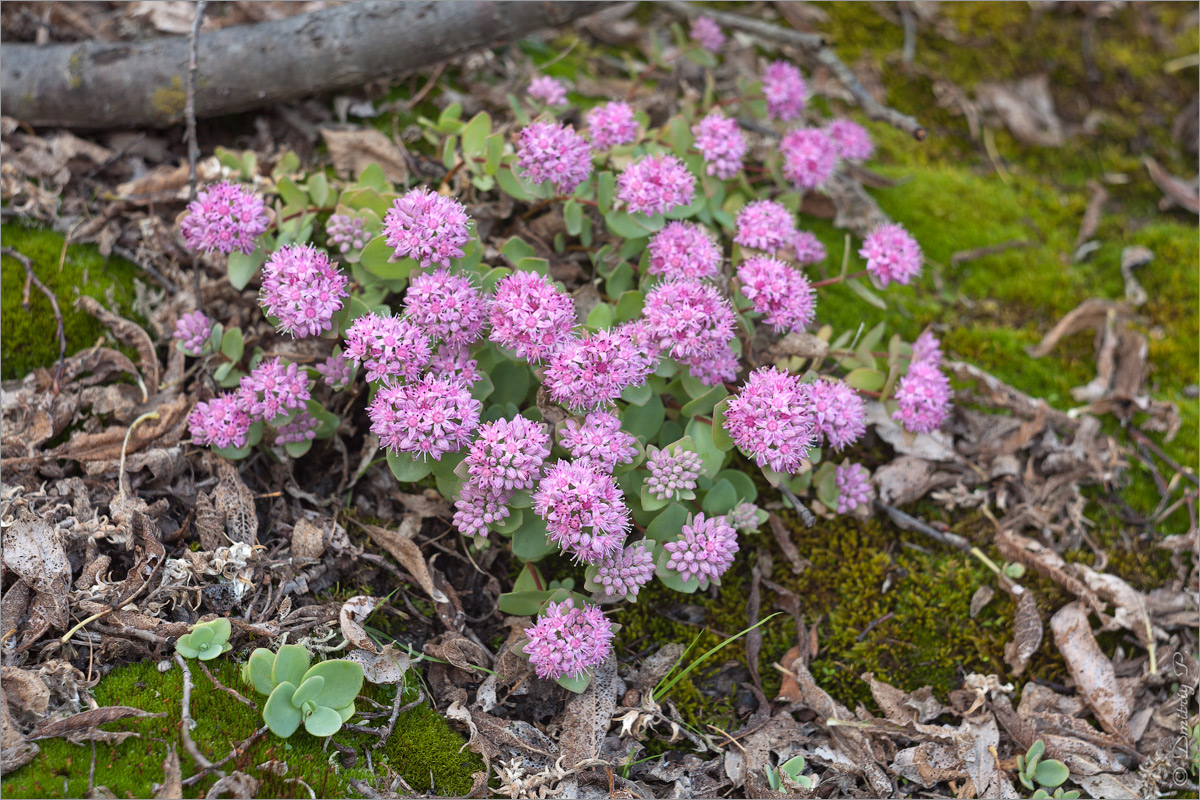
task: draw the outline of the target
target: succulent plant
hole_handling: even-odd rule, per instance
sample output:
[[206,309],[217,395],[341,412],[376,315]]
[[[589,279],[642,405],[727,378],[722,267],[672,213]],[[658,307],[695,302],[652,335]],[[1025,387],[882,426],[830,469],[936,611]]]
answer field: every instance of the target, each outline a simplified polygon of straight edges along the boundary
[[805,789],[813,789],[818,781],[813,777],[802,774],[806,764],[804,757],[797,755],[780,765],[777,770],[768,764],[766,770],[769,787],[777,791],[782,788],[782,782],[781,775],[786,775],[789,779]]
[[1069,792],[1059,789],[1052,795],[1046,791],[1060,786],[1069,778],[1069,769],[1062,761],[1042,758],[1045,750],[1044,741],[1039,739],[1033,744],[1025,755],[1018,755],[1016,759],[1019,780],[1029,790],[1036,790],[1033,797],[1077,798],[1080,793],[1073,791]]
[[205,661],[213,659],[233,648],[228,642],[231,632],[231,624],[227,618],[218,618],[207,622],[193,625],[189,633],[179,637],[176,643],[176,651],[185,658],[198,658]]
[[278,736],[286,738],[296,731],[302,723],[310,734],[323,737],[333,735],[355,713],[354,702],[363,684],[364,674],[360,664],[346,660],[329,660],[310,666],[310,655],[304,647],[297,645],[282,645],[276,654],[262,647],[254,650],[242,671],[243,680],[258,692],[269,696],[263,710],[263,717],[269,729]]

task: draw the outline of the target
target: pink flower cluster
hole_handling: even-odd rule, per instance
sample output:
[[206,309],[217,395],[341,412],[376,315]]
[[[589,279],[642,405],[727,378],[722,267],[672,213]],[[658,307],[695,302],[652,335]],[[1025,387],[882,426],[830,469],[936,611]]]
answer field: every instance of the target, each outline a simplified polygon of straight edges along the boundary
[[253,420],[264,420],[269,422],[293,409],[303,409],[311,398],[307,374],[301,371],[296,364],[283,365],[279,357],[261,361],[249,375],[242,377],[238,392],[244,407]]
[[211,445],[218,448],[240,448],[245,446],[252,422],[243,402],[236,392],[227,392],[210,400],[197,403],[189,417],[189,430],[196,445]]
[[268,218],[262,198],[234,183],[223,182],[205,187],[199,190],[195,199],[187,206],[187,214],[181,222],[181,232],[188,247],[194,251],[249,254],[255,250],[255,239],[267,230]]
[[637,455],[634,436],[620,429],[621,420],[609,411],[589,412],[583,422],[573,418],[566,421],[559,435],[559,442],[577,462],[590,464],[597,471],[610,473],[618,463],[630,463]]
[[486,535],[487,527],[509,517],[507,505],[515,491],[532,489],[541,476],[543,462],[550,452],[548,432],[542,424],[518,415],[511,420],[497,420],[481,426],[478,437],[472,443],[465,461],[469,476],[455,505],[454,524],[465,535]]
[[417,187],[394,201],[384,218],[384,233],[387,244],[394,248],[395,259],[410,258],[419,261],[423,268],[435,263],[449,267],[450,260],[465,256],[462,247],[469,239],[468,218],[464,206],[455,199],[441,195],[424,187]]
[[829,137],[834,143],[840,158],[849,161],[864,161],[870,158],[874,151],[874,145],[868,132],[864,127],[849,119],[842,118],[830,122],[825,129]]
[[736,121],[713,112],[691,127],[697,149],[701,152],[707,165],[706,174],[725,180],[733,177],[741,170],[744,156],[747,150],[747,143]]
[[606,596],[623,598],[628,600],[636,598],[639,591],[654,575],[655,567],[653,553],[647,548],[645,540],[639,540],[599,562],[593,582],[600,586]]
[[893,396],[898,406],[891,419],[901,423],[906,430],[916,433],[931,433],[939,428],[949,412],[952,393],[948,378],[940,369],[941,355],[939,343],[932,333],[926,332],[914,344],[913,359],[906,374],[900,380]]
[[678,499],[682,493],[696,489],[696,479],[705,471],[699,453],[681,446],[660,449],[652,445],[647,448],[646,468],[650,473],[644,484],[648,493],[659,500]]
[[562,677],[578,678],[591,668],[605,661],[612,653],[613,632],[610,623],[598,607],[585,604],[580,609],[574,608],[574,599],[569,597],[562,602],[549,604],[532,627],[523,630],[529,640],[523,648],[539,678],[553,680]]
[[688,363],[709,358],[726,348],[732,339],[735,320],[734,313],[730,305],[713,286],[697,281],[683,280],[658,284],[646,295],[643,310],[644,329],[658,348],[675,359]]
[[569,125],[545,121],[532,123],[520,132],[517,150],[518,166],[525,178],[535,184],[550,181],[559,194],[568,194],[587,179],[592,170],[591,151],[588,142]]
[[750,374],[738,395],[731,398],[725,413],[725,428],[737,446],[760,466],[767,466],[776,472],[795,473],[806,463],[808,451],[816,442],[816,428],[809,407],[807,394],[797,377],[775,367],[762,367]]
[[497,283],[490,313],[491,340],[533,363],[541,363],[571,340],[576,319],[573,302],[570,297],[558,289],[546,278],[534,272],[518,271],[503,278]]
[[549,538],[578,561],[595,563],[620,550],[630,526],[630,512],[624,501],[622,492],[611,475],[597,471],[591,463],[559,460],[542,478],[533,497],[533,509],[546,523]]
[[710,581],[717,582],[733,562],[734,555],[739,549],[736,531],[725,516],[706,517],[703,513],[697,513],[684,524],[677,540],[665,543],[662,548],[670,554],[666,567],[677,572],[688,582],[698,580],[701,589],[706,589]]
[[595,410],[619,397],[626,387],[642,384],[655,367],[655,362],[635,341],[628,328],[622,327],[600,330],[569,341],[554,353],[545,371],[544,386],[553,400],[574,410],[586,411]]
[[173,337],[188,355],[199,356],[210,339],[214,323],[207,315],[197,310],[180,317],[176,322]]
[[409,319],[392,316],[384,317],[372,312],[356,319],[346,333],[345,342],[345,355],[357,365],[362,364],[366,370],[366,381],[371,382],[400,379],[409,381],[417,379],[430,361],[431,354],[430,340],[424,331]]
[[814,234],[808,231],[797,231],[792,242],[792,246],[795,258],[801,265],[816,263],[825,259],[827,254],[824,246]]
[[732,343],[705,358],[690,360],[687,365],[692,376],[706,385],[714,386],[735,380],[740,366],[740,360],[732,348]]
[[323,377],[325,384],[335,390],[341,390],[350,385],[353,371],[353,367],[344,354],[330,355],[325,361],[317,364],[315,368]]
[[732,509],[727,516],[729,523],[738,531],[745,533],[756,532],[759,528],[758,513],[759,509],[754,503],[742,502]]
[[270,256],[264,265],[260,301],[266,313],[279,320],[279,331],[297,338],[319,335],[332,327],[334,315],[343,308],[343,299],[347,297],[348,278],[331,262],[325,252],[310,245],[293,244],[281,247]]
[[661,275],[668,280],[695,279],[714,277],[718,274],[722,255],[718,243],[707,229],[696,223],[676,221],[670,223],[650,237],[648,248],[650,256],[648,272],[653,275]]
[[866,408],[864,399],[842,380],[820,379],[806,386],[810,395],[810,408],[819,435],[832,447],[838,451],[858,440],[866,431]]
[[429,365],[429,370],[434,373],[456,381],[469,388],[473,387],[480,377],[477,361],[471,357],[469,348],[465,345],[452,345],[443,343],[439,345]]
[[644,156],[632,163],[622,171],[617,180],[617,198],[626,206],[629,213],[640,213],[648,215],[664,214],[675,208],[691,205],[697,185],[695,179],[683,161],[673,155]]
[[395,452],[406,452],[422,459],[428,457],[438,461],[445,452],[455,452],[467,445],[478,424],[482,406],[461,383],[429,374],[417,383],[402,385],[385,384],[377,392],[367,409],[372,432],[379,437],[381,446]]
[[759,200],[747,204],[739,213],[736,219],[736,234],[733,240],[743,247],[766,252],[772,254],[793,243],[795,235],[794,219],[792,213],[784,206],[776,202],[768,200]]
[[632,143],[637,140],[638,124],[634,116],[634,111],[626,102],[612,101],[590,109],[585,116],[592,145],[596,150],[606,150],[614,146]]
[[768,116],[773,119],[790,120],[800,116],[805,107],[807,98],[807,85],[799,69],[786,61],[778,60],[768,65],[763,74],[762,86],[767,106]]
[[859,253],[867,261],[866,270],[883,288],[893,281],[902,285],[906,285],[921,272],[923,256],[920,247],[916,240],[899,224],[892,223],[878,226],[865,239]]
[[299,412],[291,421],[279,426],[276,433],[275,444],[281,445],[306,441],[315,439],[317,432],[321,425],[321,421],[304,410]]
[[737,274],[742,293],[752,302],[754,311],[765,315],[765,320],[777,331],[802,332],[813,320],[815,313],[816,293],[803,273],[782,261],[765,256],[758,256],[748,259],[739,266]]
[[693,20],[690,29],[690,37],[704,48],[714,52],[720,51],[726,41],[726,37],[719,25],[709,17],[699,16]]
[[804,128],[790,131],[781,139],[779,148],[783,160],[782,173],[796,188],[806,191],[822,186],[833,174],[838,162],[838,150],[833,140],[824,130],[817,128]]
[[563,83],[549,76],[539,75],[531,80],[527,91],[531,98],[542,101],[548,106],[565,106],[568,101],[566,88]]
[[870,476],[866,469],[857,463],[846,462],[836,468],[835,473],[835,484],[840,493],[835,511],[839,514],[846,514],[855,510],[858,506],[867,504],[871,498]]
[[480,337],[486,321],[488,301],[484,295],[472,286],[471,281],[463,274],[453,274],[444,268],[412,278],[405,297],[405,310],[408,317],[421,326],[430,337],[451,345],[468,345]]
[[455,504],[455,512],[453,516],[453,525],[465,536],[486,536],[489,527],[501,523],[511,515],[507,504],[511,496],[500,494],[481,488],[470,482],[462,484],[459,497]]
[[335,248],[342,254],[355,250],[362,250],[369,241],[370,236],[364,227],[364,218],[342,214],[333,214],[326,224],[327,243],[331,248]]

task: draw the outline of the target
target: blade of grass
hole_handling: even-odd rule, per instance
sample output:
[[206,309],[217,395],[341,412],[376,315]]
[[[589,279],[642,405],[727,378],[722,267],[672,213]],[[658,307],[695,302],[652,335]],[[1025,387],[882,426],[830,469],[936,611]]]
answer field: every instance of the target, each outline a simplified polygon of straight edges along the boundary
[[666,675],[659,684],[652,692],[651,696],[653,700],[657,702],[671,690],[675,685],[706,660],[713,655],[728,645],[783,612],[776,612],[761,620],[757,623],[726,639],[703,654],[677,675],[668,681]]

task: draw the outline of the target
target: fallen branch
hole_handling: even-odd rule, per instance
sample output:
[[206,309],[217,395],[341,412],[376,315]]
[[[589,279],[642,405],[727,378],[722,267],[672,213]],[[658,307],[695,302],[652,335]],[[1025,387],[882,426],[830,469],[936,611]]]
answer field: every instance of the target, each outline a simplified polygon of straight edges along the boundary
[[[216,769],[213,763],[202,754],[190,736],[190,730],[196,724],[190,713],[190,702],[193,685],[191,673],[185,661],[180,654],[176,653],[174,657],[182,672],[183,693],[181,703],[181,735],[185,749],[201,769],[207,771]],[[217,771],[223,778],[225,773]]]
[[215,688],[225,693],[242,704],[252,708],[256,708],[256,704],[233,689],[224,685],[209,669],[205,663],[202,661],[198,663]]
[[[204,63],[204,80],[195,86],[194,111],[199,118],[240,112],[292,99],[355,87],[383,78],[421,69],[475,50],[494,47],[544,28],[560,25],[602,8],[601,2],[395,2],[370,0],[333,6],[282,20],[235,26],[205,34],[197,48],[198,60]],[[45,45],[10,43],[0,68],[0,81],[5,88],[0,104],[3,114],[32,125],[87,129],[161,127],[183,122],[186,103],[185,79],[189,73],[189,36],[175,36],[134,43],[89,42]]]
[[2,246],[0,252],[13,258],[22,264],[26,273],[26,282],[22,302],[22,309],[28,313],[29,307],[30,285],[35,286],[50,302],[56,321],[56,330],[60,346],[59,358],[52,386],[54,394],[59,394],[59,387],[64,365],[66,346],[64,323],[63,317],[56,296],[34,273],[31,260],[23,254],[8,246]]

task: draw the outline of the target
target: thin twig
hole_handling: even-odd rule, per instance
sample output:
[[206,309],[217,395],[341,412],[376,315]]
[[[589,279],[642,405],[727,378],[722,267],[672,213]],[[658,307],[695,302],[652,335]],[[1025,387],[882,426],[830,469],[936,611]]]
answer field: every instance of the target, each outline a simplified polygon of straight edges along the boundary
[[926,523],[894,507],[876,499],[875,504],[877,509],[886,513],[899,528],[921,533],[944,545],[949,546],[964,552],[970,552],[972,545],[967,539],[952,533],[939,531]]
[[[188,70],[186,78],[185,117],[186,130],[185,135],[189,165],[188,196],[189,202],[195,199],[197,191],[197,181],[196,166],[200,152],[197,139],[195,104],[195,95],[198,71],[198,40],[207,0],[197,0],[194,11],[194,18],[189,37],[189,53]],[[196,303],[200,305],[200,265],[198,261],[193,262],[193,285]]]
[[10,247],[0,247],[0,252],[13,258],[22,263],[27,277],[25,294],[21,305],[26,312],[29,308],[29,284],[35,285],[50,302],[56,321],[56,330],[60,346],[59,358],[52,386],[54,395],[59,394],[61,377],[64,367],[66,341],[63,317],[55,294],[34,274],[31,260],[23,254]]
[[781,482],[778,488],[785,497],[799,514],[803,523],[806,527],[811,528],[815,525],[816,519],[812,512],[807,508],[785,484]]
[[182,786],[191,786],[200,781],[212,771],[247,751],[252,745],[268,731],[268,727],[264,726],[256,730],[253,734],[231,749],[230,753],[217,762],[182,781]]
[[998,254],[1010,249],[1027,248],[1032,247],[1037,243],[1029,240],[1009,240],[1000,243],[956,252],[951,255],[950,265],[955,266],[989,256]]
[[380,740],[376,747],[380,746],[387,741],[392,733],[397,720],[400,714],[411,710],[424,701],[424,693],[422,689],[418,688],[418,697],[414,700],[402,706],[400,702],[403,696],[403,687],[398,685],[395,699],[393,705],[392,713],[386,726],[380,735]]
[[181,669],[183,677],[183,692],[181,704],[181,714],[182,718],[181,733],[184,746],[195,762],[204,770],[215,770],[223,778],[225,773],[215,769],[213,763],[202,754],[192,739],[190,733],[191,728],[195,726],[195,722],[190,713],[190,702],[193,683],[190,671],[183,657],[177,652],[174,659]]
[[911,135],[918,140],[924,140],[926,133],[924,127],[914,118],[879,103],[861,84],[850,69],[826,43],[824,37],[818,34],[805,33],[744,16],[693,5],[675,0],[668,0],[662,4],[678,13],[691,17],[703,14],[723,26],[744,31],[765,39],[798,46],[813,53],[816,60],[830,70],[841,84],[849,91],[865,114],[871,119],[885,122]]
[[226,686],[212,673],[204,662],[200,661],[200,666],[215,688],[227,694],[242,704],[252,708],[256,708],[256,704],[252,701],[248,699],[235,690]]
[[121,499],[125,499],[127,495],[126,490],[126,485],[127,481],[125,471],[127,452],[129,441],[133,432],[140,424],[149,419],[160,419],[160,414],[156,411],[151,411],[141,415],[133,421],[127,431],[122,444],[119,466],[119,492]]

